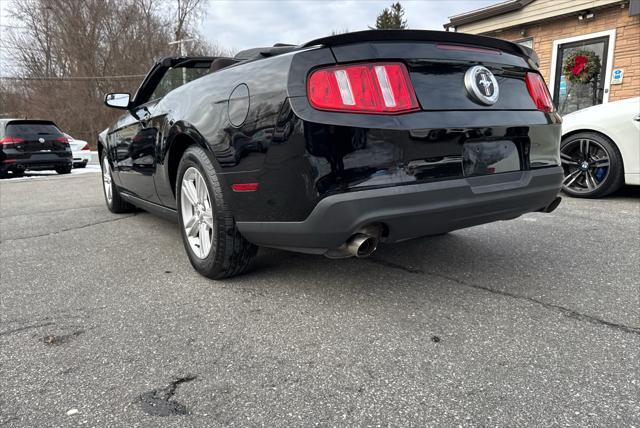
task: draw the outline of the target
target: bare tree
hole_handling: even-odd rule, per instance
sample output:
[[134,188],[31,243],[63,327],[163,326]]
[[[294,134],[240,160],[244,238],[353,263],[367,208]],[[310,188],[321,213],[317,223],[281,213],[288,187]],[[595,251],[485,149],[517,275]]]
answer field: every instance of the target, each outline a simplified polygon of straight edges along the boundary
[[172,18],[173,23],[175,42],[193,36],[192,28],[195,21],[203,16],[204,8],[207,4],[207,0],[169,0],[169,2],[175,4],[174,15]]
[[[204,12],[205,0],[12,0],[12,21],[21,27],[21,31],[11,31],[2,43],[2,47],[10,50],[18,71],[18,77],[0,81],[0,100],[12,99],[0,104],[0,114],[46,118],[52,120],[72,135],[94,143],[97,134],[119,113],[104,108],[102,101],[103,94],[112,91],[134,92],[149,67],[161,57],[173,54],[173,47],[168,44],[175,37],[198,37],[195,25]],[[226,50],[216,45],[197,40],[191,49],[200,54],[219,54]]]

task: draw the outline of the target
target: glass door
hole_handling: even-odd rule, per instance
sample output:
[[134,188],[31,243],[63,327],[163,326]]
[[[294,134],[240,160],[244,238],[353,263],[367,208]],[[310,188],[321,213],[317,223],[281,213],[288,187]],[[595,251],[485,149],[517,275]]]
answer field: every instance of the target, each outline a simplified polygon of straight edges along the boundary
[[[605,82],[609,36],[600,37],[562,44],[558,45],[555,75],[553,93],[553,99],[560,114],[567,114],[594,105],[602,103],[605,89]],[[573,83],[566,80],[562,71],[567,57],[572,53],[579,50],[586,50],[594,52],[600,59],[601,68],[597,74],[588,82],[584,83]]]

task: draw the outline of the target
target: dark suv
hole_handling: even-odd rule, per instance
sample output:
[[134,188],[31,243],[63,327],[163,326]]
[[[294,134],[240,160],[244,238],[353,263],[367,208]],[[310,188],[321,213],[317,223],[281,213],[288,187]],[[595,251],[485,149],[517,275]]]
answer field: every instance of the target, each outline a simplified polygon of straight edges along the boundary
[[10,172],[15,176],[21,176],[25,170],[54,170],[60,174],[69,174],[72,169],[72,153],[67,139],[59,129],[52,121],[20,119],[0,119],[0,176]]

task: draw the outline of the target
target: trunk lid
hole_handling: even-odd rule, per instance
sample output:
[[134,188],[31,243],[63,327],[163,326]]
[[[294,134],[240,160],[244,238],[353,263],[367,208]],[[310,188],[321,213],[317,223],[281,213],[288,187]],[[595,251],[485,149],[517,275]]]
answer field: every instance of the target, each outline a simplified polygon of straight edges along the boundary
[[[529,94],[525,80],[525,72],[537,70],[537,57],[533,51],[528,48],[503,40],[480,36],[458,33],[413,30],[391,31],[376,30],[333,36],[311,42],[305,45],[312,46],[320,44],[330,47],[337,63],[388,61],[401,61],[406,64],[418,100],[423,110],[536,110],[536,106]],[[483,66],[495,77],[499,92],[498,100],[491,104],[477,102],[465,81],[465,76],[469,70],[476,66]]]
[[[407,61],[412,82],[418,100],[423,110],[536,110],[536,107],[528,92],[525,80],[526,68],[477,60],[462,61],[446,59],[447,60],[419,59]],[[488,105],[475,99],[465,81],[465,75],[475,66],[483,66],[492,73],[497,83],[498,97],[494,104]]]

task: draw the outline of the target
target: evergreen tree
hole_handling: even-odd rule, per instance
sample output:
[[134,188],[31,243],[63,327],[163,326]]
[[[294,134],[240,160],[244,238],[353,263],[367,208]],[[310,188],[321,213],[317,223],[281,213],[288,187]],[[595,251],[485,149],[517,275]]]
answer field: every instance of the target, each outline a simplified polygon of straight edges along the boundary
[[400,3],[396,2],[391,5],[390,8],[386,8],[380,13],[376,19],[375,29],[407,29],[407,24],[404,18],[404,9]]

